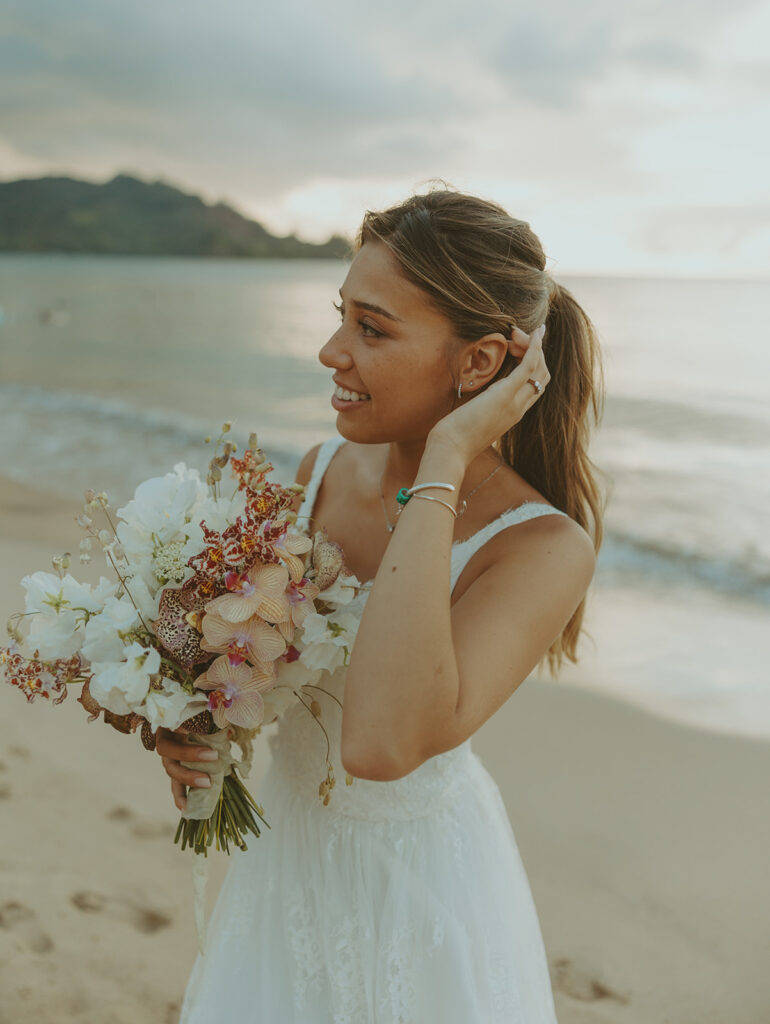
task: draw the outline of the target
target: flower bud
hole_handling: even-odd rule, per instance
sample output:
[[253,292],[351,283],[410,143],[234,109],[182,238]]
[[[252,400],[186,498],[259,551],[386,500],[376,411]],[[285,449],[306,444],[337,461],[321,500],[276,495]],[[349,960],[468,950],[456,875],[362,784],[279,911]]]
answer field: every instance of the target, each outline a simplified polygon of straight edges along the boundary
[[231,421],[226,421],[222,426],[222,433],[226,433],[230,431],[232,425]]
[[257,450],[257,435],[255,432],[251,432],[249,437],[248,448],[253,452]]
[[84,529],[88,529],[92,525],[93,521],[90,516],[89,516],[84,513],[81,513],[75,517],[76,522],[80,527]]
[[112,535],[108,530],[104,529],[99,531],[98,535],[98,539],[100,544],[103,549],[107,547],[112,541]]
[[207,444],[211,442],[211,437],[210,435],[205,437],[204,442],[205,443]]
[[79,546],[80,551],[90,551],[92,547],[92,541],[91,537],[85,537],[81,539]]
[[90,488],[85,491],[84,495],[85,503],[89,504],[94,501],[96,496],[96,492],[91,488]]
[[125,551],[121,543],[116,540],[112,546],[112,552],[114,557],[119,560],[122,560],[126,558]]
[[79,557],[80,564],[89,564],[92,560],[90,555],[86,552],[81,551]]

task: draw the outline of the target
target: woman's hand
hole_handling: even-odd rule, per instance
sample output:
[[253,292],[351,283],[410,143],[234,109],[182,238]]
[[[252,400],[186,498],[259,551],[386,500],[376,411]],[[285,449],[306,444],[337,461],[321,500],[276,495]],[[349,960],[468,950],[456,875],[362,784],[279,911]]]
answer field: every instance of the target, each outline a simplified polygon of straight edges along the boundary
[[529,379],[537,380],[544,390],[551,376],[544,360],[542,345],[545,328],[544,324],[529,335],[514,326],[512,339],[508,342],[509,350],[515,355],[522,355],[521,362],[509,375],[493,383],[482,392],[439,420],[430,431],[429,439],[449,443],[453,450],[462,452],[468,465],[479,454],[486,449],[519,421],[541,395]]
[[171,789],[177,807],[182,811],[186,809],[187,786],[199,786],[205,788],[211,785],[208,775],[201,774],[183,766],[180,761],[202,761],[209,762],[217,760],[217,754],[210,747],[190,745],[177,737],[185,735],[189,731],[181,727],[173,731],[160,727],[156,733],[156,751],[160,755],[165,770],[171,779]]

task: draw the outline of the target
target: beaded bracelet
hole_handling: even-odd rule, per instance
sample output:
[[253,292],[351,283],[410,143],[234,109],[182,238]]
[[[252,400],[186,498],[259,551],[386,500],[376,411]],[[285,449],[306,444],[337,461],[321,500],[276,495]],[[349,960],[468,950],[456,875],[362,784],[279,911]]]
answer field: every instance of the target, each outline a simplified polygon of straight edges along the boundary
[[455,485],[442,482],[430,482],[417,485],[411,488],[401,488],[396,497],[397,502],[402,506],[406,505],[410,498],[418,492],[427,488],[436,487],[454,492],[455,490]]

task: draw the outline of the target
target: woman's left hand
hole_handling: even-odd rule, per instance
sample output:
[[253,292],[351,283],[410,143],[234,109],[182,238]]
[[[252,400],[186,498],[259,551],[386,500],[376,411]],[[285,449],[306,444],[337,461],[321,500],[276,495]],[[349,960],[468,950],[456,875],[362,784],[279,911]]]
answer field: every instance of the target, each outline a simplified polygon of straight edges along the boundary
[[462,452],[468,464],[518,422],[541,395],[529,379],[538,381],[544,390],[551,378],[541,349],[546,328],[544,324],[528,335],[515,326],[508,350],[526,349],[519,365],[507,376],[493,383],[482,392],[439,420],[430,431],[429,439],[449,443],[453,449]]

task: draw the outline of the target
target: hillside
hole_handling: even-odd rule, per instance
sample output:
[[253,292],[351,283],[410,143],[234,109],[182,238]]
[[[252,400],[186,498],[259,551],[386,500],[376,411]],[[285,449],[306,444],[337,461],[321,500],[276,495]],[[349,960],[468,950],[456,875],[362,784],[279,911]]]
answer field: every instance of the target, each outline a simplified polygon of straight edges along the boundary
[[102,185],[61,176],[0,182],[0,252],[45,252],[262,258],[340,258],[348,255],[349,243],[338,235],[319,245],[301,241],[294,236],[277,237],[222,202],[210,206],[199,198],[160,181],[150,183],[122,173]]

